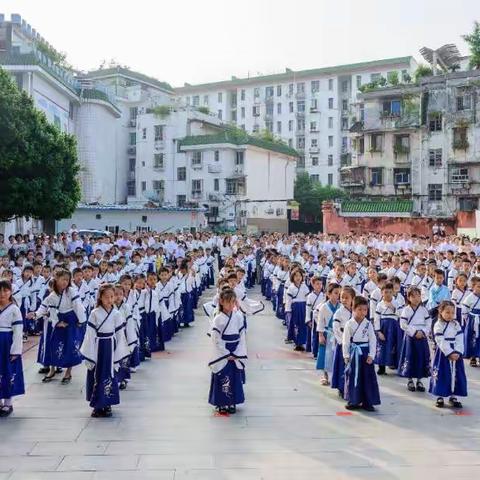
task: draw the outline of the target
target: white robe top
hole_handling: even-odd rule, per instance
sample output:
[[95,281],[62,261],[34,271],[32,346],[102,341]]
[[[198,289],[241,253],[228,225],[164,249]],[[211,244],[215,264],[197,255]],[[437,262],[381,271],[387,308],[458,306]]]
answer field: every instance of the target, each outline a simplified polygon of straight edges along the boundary
[[53,328],[54,328],[58,322],[58,313],[66,313],[72,311],[75,313],[80,324],[85,323],[86,319],[86,312],[76,288],[72,287],[68,287],[60,295],[53,291],[46,297],[36,312],[36,318],[47,317]]
[[[399,315],[400,313],[395,299],[392,299],[391,306],[386,304],[382,299],[380,302],[378,302],[373,319],[373,323],[376,332],[381,330],[381,320],[384,318],[393,318],[398,321]],[[402,309],[404,305],[401,305]]]
[[464,354],[464,336],[461,325],[458,321],[454,320],[446,322],[439,318],[434,327],[434,338],[436,343],[444,355],[447,356],[453,353],[458,353],[462,355]]
[[[244,369],[247,356],[246,340],[244,319],[242,314],[238,311],[233,311],[229,316],[222,312],[216,315],[211,324],[210,336],[213,344],[213,349],[211,359],[209,366],[214,373],[218,373],[227,365],[229,356],[235,357],[235,363],[238,369]],[[231,353],[226,347],[227,341],[222,339],[222,335],[234,335],[238,337],[238,344],[235,350]]]
[[309,290],[305,283],[302,282],[299,287],[292,283],[288,288],[286,292],[285,311],[290,313],[292,308],[292,303],[302,302],[306,302],[308,294],[309,294]]
[[431,329],[431,320],[428,309],[424,305],[420,304],[414,309],[410,305],[405,307],[402,311],[400,317],[400,325],[409,337],[414,337],[418,331],[422,331],[426,338],[429,334]]
[[334,314],[330,308],[327,301],[318,306],[316,310],[316,314],[313,315],[316,321],[316,327],[317,332],[325,333],[325,331],[329,325],[330,321]]
[[317,293],[313,291],[307,296],[306,305],[306,315],[305,319],[306,323],[311,321],[315,321],[316,313],[313,313],[325,302],[325,295],[323,291],[320,291],[317,295]]
[[21,312],[18,306],[13,303],[9,303],[7,306],[0,310],[0,332],[13,332],[12,344],[10,350],[10,355],[21,355],[23,350],[23,321]]
[[333,331],[337,344],[341,345],[343,340],[343,335],[345,326],[348,321],[351,317],[352,313],[342,304],[337,310],[334,315],[333,327]]
[[369,352],[368,354],[372,359],[375,358],[377,342],[375,332],[371,322],[364,318],[359,324],[353,317],[346,322],[343,334],[342,352],[344,358],[350,358],[350,347],[352,343],[368,343],[369,347]]

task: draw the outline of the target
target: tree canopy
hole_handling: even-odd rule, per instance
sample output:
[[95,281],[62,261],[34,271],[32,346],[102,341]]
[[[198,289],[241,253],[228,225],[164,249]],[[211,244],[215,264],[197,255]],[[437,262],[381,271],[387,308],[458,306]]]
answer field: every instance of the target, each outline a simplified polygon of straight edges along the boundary
[[77,178],[80,169],[77,157],[76,141],[73,136],[62,132],[47,120],[43,112],[35,108],[33,101],[27,93],[19,90],[6,71],[0,68],[0,221],[5,221],[17,217],[27,217],[51,219],[67,218],[72,215],[81,196],[80,186]]
[[464,34],[463,38],[470,48],[470,68],[475,69],[480,69],[480,23],[475,20],[473,30],[471,34],[465,35]]
[[323,201],[331,199],[336,199],[344,197],[345,195],[344,191],[330,186],[325,186],[318,182],[312,180],[309,174],[305,172],[299,174],[296,179],[294,189],[294,198],[300,205],[300,219],[305,221],[318,222],[321,220],[321,206]]

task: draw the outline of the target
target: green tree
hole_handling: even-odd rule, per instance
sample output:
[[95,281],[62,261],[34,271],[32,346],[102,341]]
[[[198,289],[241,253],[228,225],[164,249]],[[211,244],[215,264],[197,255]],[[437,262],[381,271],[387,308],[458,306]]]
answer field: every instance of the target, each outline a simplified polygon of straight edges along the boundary
[[321,208],[323,201],[333,199],[339,199],[345,197],[345,192],[331,186],[325,186],[318,182],[313,181],[308,173],[304,172],[297,176],[294,187],[294,200],[300,204],[300,219],[304,221],[320,222],[322,217]]
[[463,35],[463,38],[470,48],[470,61],[469,65],[471,69],[480,69],[480,24],[478,21],[474,21],[474,27],[472,33],[467,35]]
[[0,68],[0,221],[4,221],[17,217],[24,216],[47,219],[57,219],[70,217],[80,199],[80,186],[78,182],[79,165],[77,160],[76,141],[74,137],[62,132],[48,121],[43,113],[35,108],[33,101],[26,93],[19,90],[6,71]]
[[431,76],[433,75],[433,71],[431,67],[428,66],[423,64],[419,64],[414,74],[415,83],[419,82],[421,78]]

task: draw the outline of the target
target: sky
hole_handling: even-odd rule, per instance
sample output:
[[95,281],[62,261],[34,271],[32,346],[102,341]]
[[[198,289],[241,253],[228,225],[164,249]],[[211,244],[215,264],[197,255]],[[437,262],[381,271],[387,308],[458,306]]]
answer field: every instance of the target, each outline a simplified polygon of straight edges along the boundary
[[66,53],[68,62],[80,70],[96,69],[102,62],[113,60],[128,67],[167,82],[176,87],[181,86],[186,82],[193,84],[228,79],[232,76],[243,77],[283,72],[287,67],[295,70],[337,65],[384,58],[412,55],[420,61],[419,49],[424,46],[436,48],[446,43],[456,43],[463,55],[469,52],[460,35],[471,32],[474,20],[480,20],[479,0],[326,0],[170,0],[81,0],[1,0],[0,10],[8,19],[11,13],[18,13],[58,50]]

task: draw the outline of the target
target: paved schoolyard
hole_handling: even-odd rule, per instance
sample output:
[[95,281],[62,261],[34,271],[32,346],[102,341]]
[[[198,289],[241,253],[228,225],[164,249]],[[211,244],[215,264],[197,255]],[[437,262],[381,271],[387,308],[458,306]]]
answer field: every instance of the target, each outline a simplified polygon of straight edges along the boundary
[[27,394],[16,401],[14,416],[0,420],[0,480],[111,480],[184,480],[195,479],[268,480],[329,478],[334,479],[436,479],[469,478],[480,473],[480,371],[467,367],[470,395],[464,402],[466,408],[458,416],[451,409],[437,410],[429,394],[413,394],[406,391],[403,381],[392,374],[380,379],[382,404],[376,413],[345,412],[342,402],[331,388],[320,386],[313,360],[306,354],[295,353],[283,341],[284,329],[269,308],[249,322],[248,341],[249,354],[246,391],[247,402],[235,416],[215,416],[207,401],[209,372],[206,366],[209,354],[209,340],[206,336],[207,321],[199,308],[194,326],[184,331],[168,344],[168,352],[163,352],[141,367],[122,396],[122,404],[114,410],[112,419],[91,419],[88,405],[84,399],[84,369],[77,367],[72,384],[64,386],[58,381],[43,385],[35,363],[36,347],[25,353],[25,372],[28,385]]

